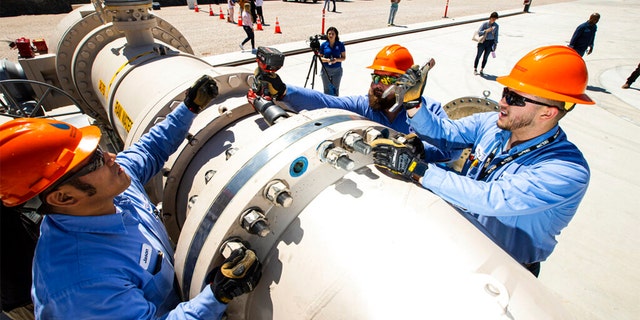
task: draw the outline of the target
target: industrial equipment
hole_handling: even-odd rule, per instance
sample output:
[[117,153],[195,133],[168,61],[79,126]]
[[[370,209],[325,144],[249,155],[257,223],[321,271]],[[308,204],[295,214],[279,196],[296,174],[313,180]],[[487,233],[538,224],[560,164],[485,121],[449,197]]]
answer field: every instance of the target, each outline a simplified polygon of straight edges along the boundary
[[[200,293],[209,270],[221,263],[226,240],[238,237],[250,243],[264,265],[262,280],[254,292],[231,301],[227,312],[230,319],[558,319],[567,317],[554,295],[452,206],[423,188],[388,175],[373,165],[368,143],[378,136],[394,133],[388,128],[344,110],[326,109],[296,113],[285,110],[287,116],[277,121],[267,121],[248,104],[245,95],[254,82],[253,69],[213,67],[193,54],[190,45],[181,33],[151,12],[152,1],[103,0],[76,10],[59,24],[60,38],[54,52],[19,59],[28,79],[49,83],[61,89],[111,137],[106,143],[115,152],[132,144],[183,99],[186,88],[204,73],[217,79],[220,93],[211,107],[199,114],[186,141],[147,188],[153,200],[160,206],[166,227],[177,244],[175,262],[177,278],[185,299]],[[487,99],[464,100],[460,102],[487,111],[496,106]],[[65,106],[56,96],[45,95],[41,104],[48,110]]]

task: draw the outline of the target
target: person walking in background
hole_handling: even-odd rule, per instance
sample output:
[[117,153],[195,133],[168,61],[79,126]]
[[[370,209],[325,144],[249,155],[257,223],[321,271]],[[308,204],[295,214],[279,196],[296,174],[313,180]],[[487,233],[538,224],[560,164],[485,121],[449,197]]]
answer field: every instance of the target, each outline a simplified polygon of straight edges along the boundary
[[327,41],[323,42],[320,47],[319,52],[323,66],[321,74],[325,94],[329,94],[335,96],[339,96],[339,89],[341,80],[343,73],[343,69],[341,64],[346,58],[346,50],[344,44],[339,39],[339,31],[334,27],[329,27],[326,32],[327,36]]
[[579,55],[584,56],[585,52],[588,55],[592,53],[594,44],[595,37],[597,30],[597,24],[599,21],[600,17],[599,13],[594,13],[590,16],[589,20],[579,25],[574,32],[569,44],[569,47],[573,48]]
[[256,6],[255,0],[249,0],[250,4],[250,10],[253,22],[256,23],[257,19]]
[[263,8],[262,10],[263,2],[265,0],[255,0],[256,12],[257,16],[260,18],[261,24],[265,26],[269,26],[270,25],[266,23],[263,14]]
[[243,46],[246,42],[251,41],[252,52],[255,51],[255,46],[253,26],[253,22],[252,17],[250,11],[250,5],[247,1],[244,5],[244,9],[242,13],[242,22],[243,28],[247,36],[242,42],[239,46],[243,52],[244,48]]
[[628,89],[631,85],[640,75],[640,62],[637,67],[631,74],[627,79],[626,83],[622,85],[623,90],[624,89]]
[[245,4],[249,4],[248,3],[249,0],[237,0],[236,2],[238,3],[239,7],[239,11],[240,19],[242,19],[242,13],[244,12]]
[[[474,74],[484,76],[484,72],[483,71],[487,63],[488,57],[491,52],[495,51],[497,47],[499,30],[499,25],[495,22],[498,18],[498,12],[492,12],[489,17],[489,21],[483,23],[477,32],[480,37],[484,36],[484,41],[478,43],[477,48],[477,53],[474,62]],[[479,74],[477,69],[481,56],[483,59]]]
[[229,23],[235,23],[234,18],[234,14],[235,0],[229,0],[227,1],[228,5],[228,9],[227,20]]
[[[335,0],[325,0],[323,9],[326,11],[336,12],[336,4]],[[329,10],[330,4],[330,2],[333,2],[333,10]]]
[[402,0],[390,0],[391,3],[389,16],[388,21],[388,26],[392,26],[396,25],[394,23],[395,16],[397,12],[399,6],[399,2]]

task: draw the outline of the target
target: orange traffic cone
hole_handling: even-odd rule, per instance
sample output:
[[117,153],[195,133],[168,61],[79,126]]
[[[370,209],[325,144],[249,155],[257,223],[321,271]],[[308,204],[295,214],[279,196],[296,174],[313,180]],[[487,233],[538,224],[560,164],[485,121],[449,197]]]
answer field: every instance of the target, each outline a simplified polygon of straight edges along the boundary
[[243,26],[242,21],[242,16],[243,15],[239,14],[238,22],[238,26]]
[[223,12],[221,8],[222,7],[219,7],[220,11],[219,12],[220,19],[223,20],[225,19],[224,16]]
[[214,13],[213,13],[211,4],[209,4],[209,16],[214,16]]
[[277,16],[276,18],[275,33],[279,34],[282,33],[281,30]]
[[262,31],[263,29],[260,18],[258,16],[257,21],[257,29],[255,30],[259,31]]
[[199,10],[197,3],[195,3],[194,9],[194,13],[195,11],[196,13],[200,11]]

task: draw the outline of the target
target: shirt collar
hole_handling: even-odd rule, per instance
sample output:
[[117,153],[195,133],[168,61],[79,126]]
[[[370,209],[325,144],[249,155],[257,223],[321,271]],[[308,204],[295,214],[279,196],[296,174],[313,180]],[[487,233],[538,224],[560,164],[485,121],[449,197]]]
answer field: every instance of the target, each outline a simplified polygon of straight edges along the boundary
[[46,214],[47,218],[52,220],[63,230],[70,232],[98,233],[111,234],[120,234],[126,232],[124,221],[124,215],[122,210],[116,205],[116,213],[112,214],[97,216],[78,216],[63,214]]

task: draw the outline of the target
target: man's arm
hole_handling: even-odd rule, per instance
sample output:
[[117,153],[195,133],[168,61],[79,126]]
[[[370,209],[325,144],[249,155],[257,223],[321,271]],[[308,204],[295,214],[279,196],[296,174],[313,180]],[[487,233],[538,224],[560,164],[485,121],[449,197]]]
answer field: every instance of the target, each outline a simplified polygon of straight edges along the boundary
[[574,203],[576,207],[584,195],[589,181],[589,173],[587,168],[570,161],[554,159],[522,168],[515,173],[505,173],[499,180],[486,182],[472,179],[431,165],[419,182],[422,186],[456,206],[472,213],[488,216],[511,216],[541,213],[562,204]]
[[[154,304],[148,301],[144,291],[140,290],[136,284],[121,278],[107,277],[96,277],[95,281],[87,281],[80,287],[65,290],[53,300],[38,304],[37,315],[44,319],[56,319],[60,318],[71,319],[204,319],[219,319],[228,306],[217,300],[210,286],[205,287],[202,292],[191,300],[178,304],[175,309],[164,315],[156,316],[157,310]],[[170,294],[164,292],[158,294]]]
[[192,112],[182,103],[178,107],[171,112],[167,116],[163,121],[152,127],[150,131],[142,136],[139,140],[128,148],[117,155],[116,161],[131,171],[128,173],[139,179],[143,185],[156,174],[162,167],[172,153],[176,151],[187,135],[189,129],[196,115]]
[[364,111],[362,107],[362,103],[358,102],[358,97],[345,96],[347,97],[337,97],[325,94],[321,92],[311,89],[289,85],[285,94],[281,101],[285,103],[295,111],[308,110],[312,110],[324,108],[332,108],[348,110],[364,116]]
[[147,182],[160,170],[171,154],[175,152],[183,141],[196,115],[209,106],[211,102],[218,94],[217,84],[213,78],[207,75],[202,75],[185,93],[185,99],[177,108],[167,115],[166,119],[154,126],[135,143],[126,150],[117,155],[116,161],[128,169],[130,174],[134,176],[143,184]]

